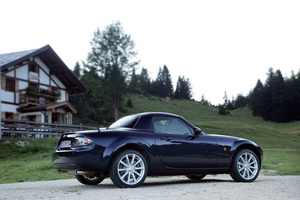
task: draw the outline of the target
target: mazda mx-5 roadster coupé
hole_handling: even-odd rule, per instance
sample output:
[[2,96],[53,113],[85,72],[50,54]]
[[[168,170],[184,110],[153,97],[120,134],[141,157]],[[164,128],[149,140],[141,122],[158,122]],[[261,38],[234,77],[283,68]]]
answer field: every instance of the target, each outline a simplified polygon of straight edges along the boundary
[[98,184],[103,181],[105,177],[109,177],[117,187],[138,187],[143,183],[147,176],[155,176],[184,175],[190,179],[195,180],[200,180],[208,174],[216,174],[225,173],[230,174],[235,181],[244,182],[252,182],[258,177],[261,167],[263,151],[256,143],[245,139],[221,135],[216,135],[206,134],[200,129],[182,117],[174,114],[153,112],[154,113],[143,113],[126,116],[120,119],[107,128],[89,131],[76,131],[63,134],[59,137],[56,151],[53,152],[53,165],[58,169],[57,173],[68,173],[74,175],[81,184],[93,185]]

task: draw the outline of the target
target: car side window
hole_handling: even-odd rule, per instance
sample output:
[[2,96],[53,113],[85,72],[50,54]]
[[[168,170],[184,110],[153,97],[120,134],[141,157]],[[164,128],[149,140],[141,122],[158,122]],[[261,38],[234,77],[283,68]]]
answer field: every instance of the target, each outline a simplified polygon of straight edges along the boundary
[[192,135],[191,129],[180,119],[178,118],[169,117],[165,117],[157,116],[158,117],[153,117],[153,126],[156,133],[163,133],[181,135]]

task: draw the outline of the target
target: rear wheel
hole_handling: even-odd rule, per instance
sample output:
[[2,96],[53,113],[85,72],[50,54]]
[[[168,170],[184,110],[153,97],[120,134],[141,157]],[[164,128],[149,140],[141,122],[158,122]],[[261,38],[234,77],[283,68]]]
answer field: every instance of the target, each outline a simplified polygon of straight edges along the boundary
[[195,181],[199,181],[203,179],[206,175],[207,174],[202,174],[198,175],[187,175],[185,176],[191,180]]
[[111,179],[116,186],[124,188],[133,187],[137,187],[141,185],[144,181],[147,175],[148,171],[148,167],[147,162],[143,155],[139,152],[134,150],[125,150],[118,154],[114,159],[111,165],[109,173]]
[[241,182],[251,182],[255,180],[258,176],[260,169],[260,163],[258,158],[254,152],[248,149],[241,149],[236,155],[233,161],[230,172],[231,177],[236,181]]
[[97,177],[93,176],[81,175],[75,175],[76,179],[81,183],[87,185],[96,185],[100,183],[104,180],[105,177]]

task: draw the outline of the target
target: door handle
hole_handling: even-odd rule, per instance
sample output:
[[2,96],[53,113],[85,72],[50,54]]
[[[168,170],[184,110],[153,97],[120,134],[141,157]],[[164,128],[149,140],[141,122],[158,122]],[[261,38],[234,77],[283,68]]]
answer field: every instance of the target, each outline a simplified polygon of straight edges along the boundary
[[188,137],[184,139],[186,140],[194,140],[195,138],[195,136],[188,136]]
[[173,138],[168,136],[165,136],[160,138],[161,140],[165,140],[168,141],[173,140]]

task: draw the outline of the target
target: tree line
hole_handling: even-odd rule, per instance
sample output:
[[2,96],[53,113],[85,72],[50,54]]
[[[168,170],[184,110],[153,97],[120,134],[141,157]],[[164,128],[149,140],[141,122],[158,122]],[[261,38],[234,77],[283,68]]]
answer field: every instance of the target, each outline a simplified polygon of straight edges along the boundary
[[88,89],[88,93],[70,96],[70,102],[77,108],[79,117],[85,122],[97,116],[97,120],[103,122],[110,122],[118,120],[118,111],[125,112],[124,103],[124,98],[127,93],[135,93],[138,95],[151,95],[158,96],[163,98],[167,97],[179,99],[192,99],[192,87],[188,78],[179,76],[175,91],[174,91],[170,72],[167,66],[160,67],[158,74],[155,80],[150,79],[147,68],[142,68],[141,73],[136,75],[136,66],[139,62],[136,58],[137,52],[134,51],[135,44],[129,35],[125,34],[119,21],[108,26],[101,32],[99,28],[95,31],[91,43],[91,50],[88,54],[87,60],[82,62],[82,66],[77,62],[74,67],[73,73]]
[[[91,50],[88,54],[87,60],[80,66],[79,62],[76,63],[73,72],[82,82],[88,89],[88,93],[70,96],[70,101],[78,111],[78,115],[84,122],[93,119],[97,116],[97,121],[106,122],[111,122],[117,120],[119,111],[126,112],[124,100],[126,94],[133,93],[146,96],[151,95],[163,98],[168,97],[178,99],[192,99],[192,87],[189,79],[179,75],[175,90],[174,91],[170,72],[167,66],[159,67],[159,71],[155,80],[151,80],[147,69],[143,67],[140,74],[136,74],[136,66],[140,63],[136,58],[137,52],[134,50],[135,44],[130,35],[125,34],[119,21],[108,26],[102,31],[98,29],[94,32],[94,36],[91,41]],[[300,120],[300,80],[299,73],[288,78],[283,78],[280,70],[274,72],[271,67],[268,72],[268,77],[264,85],[259,79],[254,89],[246,96],[239,94],[236,99],[229,100],[226,93],[224,95],[224,104],[219,106],[220,109],[219,114],[226,114],[231,110],[248,106],[252,111],[254,116],[261,116],[265,120],[277,122],[286,122],[294,120]],[[209,105],[211,104],[202,96],[201,103]]]
[[295,75],[293,71],[290,78],[283,78],[281,71],[277,69],[275,73],[273,68],[269,68],[267,75],[268,76],[264,85],[259,78],[253,90],[246,96],[238,95],[236,99],[231,101],[226,98],[226,91],[224,97],[224,107],[231,110],[244,107],[248,105],[252,112],[253,116],[259,116],[268,121],[279,122],[287,122],[295,120],[300,120],[300,76],[299,78],[300,71]]

